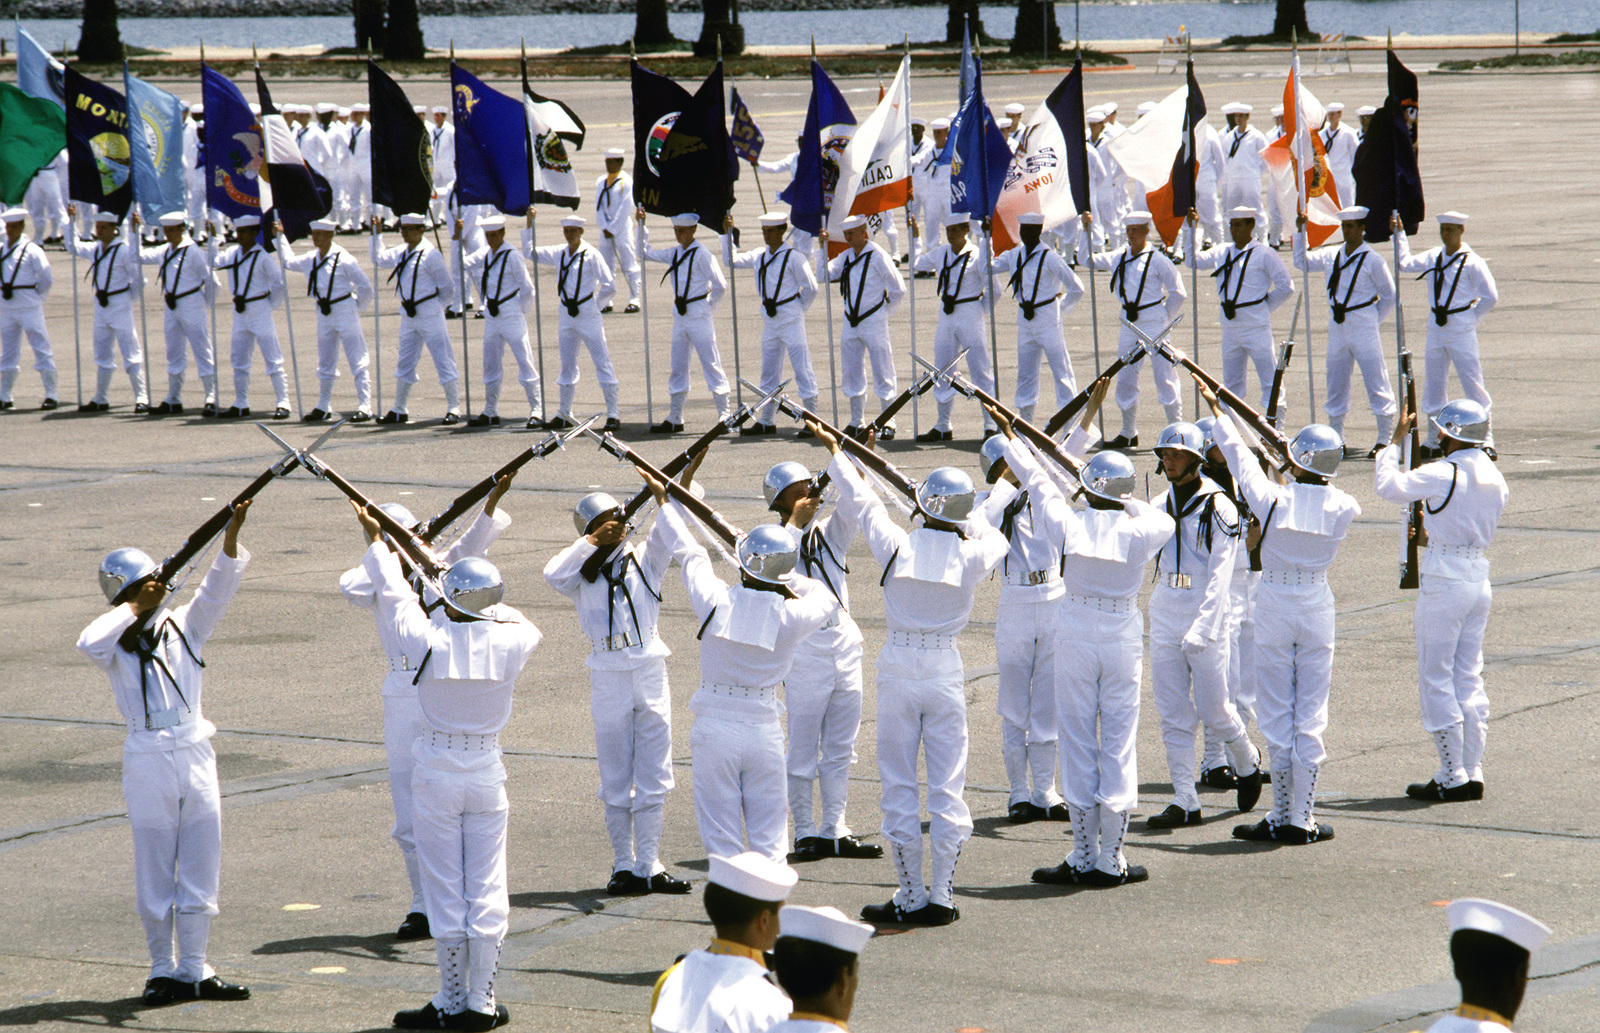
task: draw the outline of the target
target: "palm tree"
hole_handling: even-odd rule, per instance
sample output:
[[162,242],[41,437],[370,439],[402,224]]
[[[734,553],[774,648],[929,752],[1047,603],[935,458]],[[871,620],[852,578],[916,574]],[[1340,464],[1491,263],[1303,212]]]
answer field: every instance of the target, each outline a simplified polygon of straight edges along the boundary
[[1010,52],[1019,56],[1037,56],[1054,53],[1059,49],[1061,39],[1053,4],[1048,4],[1043,0],[1019,0],[1018,10]]
[[1273,36],[1288,39],[1294,33],[1303,41],[1313,36],[1307,22],[1306,4],[1305,0],[1277,0],[1273,32]]
[[123,52],[118,25],[118,14],[116,0],[84,0],[82,31],[77,53],[79,60],[88,63],[116,63],[122,60]]
[[675,42],[668,24],[666,0],[636,0],[636,25],[634,35],[635,47],[657,47]]
[[385,21],[384,0],[353,0],[353,15],[356,51],[382,53],[384,49],[385,35]]
[[426,55],[417,0],[388,0],[388,18],[385,36],[384,57],[389,61],[402,60],[421,61]]
[[947,33],[946,42],[958,45],[963,41],[963,28],[970,28],[974,46],[978,45],[984,38],[979,8],[977,0],[948,0]]

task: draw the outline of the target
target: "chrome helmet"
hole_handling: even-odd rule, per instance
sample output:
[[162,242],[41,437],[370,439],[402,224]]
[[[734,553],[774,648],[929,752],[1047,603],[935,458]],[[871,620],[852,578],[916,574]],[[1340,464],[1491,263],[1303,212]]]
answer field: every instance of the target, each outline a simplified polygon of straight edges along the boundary
[[1343,457],[1344,448],[1341,436],[1328,425],[1314,423],[1306,426],[1295,435],[1290,444],[1288,458],[1295,467],[1309,474],[1329,478],[1336,476],[1337,469]]
[[769,510],[777,511],[776,502],[779,495],[791,485],[812,479],[812,474],[805,465],[792,461],[786,461],[773,466],[766,474],[763,480],[763,494]]
[[1490,415],[1488,411],[1478,403],[1465,399],[1458,399],[1449,402],[1429,419],[1442,435],[1467,444],[1480,445],[1488,440]]
[[968,474],[956,467],[943,467],[933,470],[916,489],[917,504],[927,516],[951,523],[963,522],[971,512],[975,498],[974,485]]
[[603,492],[595,492],[583,496],[574,507],[573,519],[577,532],[581,535],[587,535],[597,520],[611,513],[622,509],[621,504],[612,496]]
[[124,590],[155,573],[159,567],[148,554],[137,548],[127,547],[117,549],[107,554],[100,563],[98,570],[99,583],[109,603],[117,605]]
[[776,525],[766,524],[754,528],[740,539],[737,546],[737,557],[741,570],[751,578],[770,583],[787,583],[798,560],[798,544],[793,534]]
[[1005,460],[1004,451],[1007,440],[1004,435],[996,434],[985,439],[981,446],[979,455],[980,467],[988,484],[994,484],[1000,476],[999,464]]
[[1217,422],[1215,417],[1208,416],[1195,421],[1194,425],[1200,430],[1202,437],[1203,451],[1208,452],[1218,445],[1216,426]]
[[486,610],[502,600],[504,592],[503,580],[497,568],[488,560],[476,557],[468,557],[457,561],[444,574],[441,580],[445,598],[452,608],[475,617],[487,618]]
[[1202,459],[1206,448],[1206,435],[1196,424],[1180,421],[1168,425],[1161,433],[1153,450],[1159,460],[1164,450],[1169,450],[1186,452]]
[[1132,460],[1122,452],[1113,450],[1103,450],[1092,456],[1084,466],[1079,480],[1087,493],[1107,501],[1122,502],[1131,498],[1136,485],[1135,469]]
[[420,522],[406,506],[395,502],[387,502],[379,505],[378,508],[388,515],[403,527],[414,530],[419,526]]

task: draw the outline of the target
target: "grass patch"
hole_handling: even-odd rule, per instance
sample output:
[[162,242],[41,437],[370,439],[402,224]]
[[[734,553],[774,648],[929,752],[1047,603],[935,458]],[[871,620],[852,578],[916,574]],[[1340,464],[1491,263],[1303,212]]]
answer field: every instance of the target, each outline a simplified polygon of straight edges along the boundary
[[1529,68],[1571,66],[1600,66],[1600,50],[1580,50],[1561,54],[1514,54],[1493,58],[1473,60],[1460,60],[1440,62],[1439,69],[1449,71],[1467,71],[1481,69]]
[[1600,31],[1588,33],[1562,33],[1545,40],[1549,44],[1567,44],[1600,41]]

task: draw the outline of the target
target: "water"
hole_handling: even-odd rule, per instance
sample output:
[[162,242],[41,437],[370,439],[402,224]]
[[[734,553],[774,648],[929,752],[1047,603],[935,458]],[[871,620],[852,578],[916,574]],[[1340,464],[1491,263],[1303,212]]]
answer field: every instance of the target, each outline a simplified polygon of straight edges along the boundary
[[[1342,32],[1381,39],[1387,30],[1413,35],[1512,33],[1516,0],[1308,0],[1308,23],[1318,33]],[[1108,40],[1155,38],[1175,33],[1184,24],[1196,39],[1269,33],[1275,10],[1274,0],[1115,2],[1089,1],[1079,7],[1083,39]],[[293,18],[121,18],[120,27],[126,44],[154,49],[199,42],[238,47],[347,46],[354,42],[350,18],[330,16]],[[938,6],[882,10],[745,12],[740,19],[751,45],[805,45],[815,35],[819,42],[898,41],[907,34],[913,42],[940,39],[944,35],[946,7]],[[423,30],[429,46],[443,48],[453,39],[459,49],[504,48],[524,39],[541,48],[584,46],[624,42],[633,32],[634,16],[628,13],[423,17]],[[1600,29],[1600,0],[1519,0],[1523,38]],[[77,20],[38,20],[24,25],[46,47],[76,46],[80,32]],[[982,7],[985,29],[993,34],[1009,37],[1015,21],[1015,7]],[[699,12],[670,14],[670,30],[681,39],[697,38],[703,21]],[[1073,37],[1074,4],[1056,0],[1057,18],[1064,36]],[[14,36],[10,23],[0,23],[0,35]]]

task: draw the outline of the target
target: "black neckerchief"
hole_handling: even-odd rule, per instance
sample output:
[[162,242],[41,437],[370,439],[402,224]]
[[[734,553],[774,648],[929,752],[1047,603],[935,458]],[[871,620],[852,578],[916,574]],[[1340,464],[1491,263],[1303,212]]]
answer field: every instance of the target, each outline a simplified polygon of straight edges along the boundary
[[138,657],[140,662],[141,690],[145,720],[144,730],[149,730],[150,707],[148,697],[150,676],[153,669],[166,677],[186,709],[192,710],[181,687],[164,659],[168,629],[177,635],[191,659],[202,669],[206,666],[187,641],[182,631],[169,614],[155,629],[143,629],[137,620],[119,639],[119,646]]
[[[783,245],[778,251],[758,256],[758,286],[763,302],[774,306],[783,304],[792,299],[778,299],[777,292],[782,290],[786,277],[786,271],[793,249]],[[770,266],[777,258],[782,255],[774,290],[769,291],[767,274]],[[799,297],[798,291],[793,297]]]
[[951,257],[960,259],[959,270],[953,290],[949,290],[951,270],[957,267],[955,261],[941,262],[941,270],[938,281],[937,290],[943,300],[947,302],[964,300],[960,296],[965,274],[970,264],[972,252],[964,248],[959,252],[950,251]]
[[[1204,535],[1204,542],[1208,553],[1213,546],[1215,530],[1219,525],[1225,535],[1237,535],[1239,528],[1237,524],[1231,527],[1220,523],[1216,513],[1216,498],[1224,493],[1219,485],[1209,483],[1203,477],[1195,479],[1186,492],[1181,485],[1170,484],[1165,509],[1178,528],[1171,540],[1174,550],[1174,563],[1169,573],[1180,574],[1182,551],[1181,527],[1183,519],[1200,510],[1198,525]],[[1197,542],[1201,539],[1197,532]]]
[[248,297],[249,292],[253,279],[260,253],[255,247],[248,253],[251,261],[249,270],[246,275],[243,291],[239,291],[238,268],[244,262],[245,254],[241,253],[229,267],[233,290],[233,295],[236,299],[257,300]]
[[[169,245],[167,254],[161,262],[160,275],[166,293],[176,293],[178,288],[181,284],[182,271],[186,261],[189,245]],[[170,287],[167,286],[167,271],[171,261],[176,255],[179,259],[176,273],[173,277]]]
[[[1229,310],[1238,307],[1238,299],[1243,287],[1248,266],[1255,249],[1247,245],[1241,249],[1235,249],[1211,275],[1215,278],[1220,277],[1219,294],[1224,309]],[[1238,279],[1236,283],[1231,280],[1237,262]],[[1231,297],[1229,293],[1230,284],[1232,288]]]
[[662,596],[648,583],[635,551],[623,549],[618,543],[610,546],[599,546],[595,554],[588,558],[580,569],[580,574],[591,584],[603,576],[607,587],[608,638],[614,636],[617,610],[617,595],[619,590],[628,609],[636,634],[643,645],[643,632],[626,578],[631,563],[645,589],[659,603]]
[[[570,306],[579,304],[588,298],[575,299],[576,292],[582,290],[586,252],[581,246],[575,254],[569,251],[558,257],[558,298],[564,304]],[[569,274],[572,270],[574,261],[576,262],[576,284],[572,292],[567,292],[567,282]]]
[[752,578],[741,578],[740,587],[755,591],[766,592],[778,595],[789,600],[798,600],[798,595],[787,584],[768,582]]
[[1248,127],[1241,129],[1235,129],[1234,134],[1234,139],[1230,149],[1228,157],[1231,158],[1235,157],[1240,146],[1243,141],[1248,135]]
[[[1137,254],[1125,249],[1123,257],[1112,274],[1110,285],[1112,291],[1118,293],[1125,306],[1138,305],[1141,309],[1150,305],[1140,305],[1154,255],[1153,250],[1147,248]],[[1145,261],[1139,284],[1134,298],[1130,301],[1125,292],[1127,277],[1126,268],[1141,255],[1145,257]],[[1159,303],[1159,299],[1151,304]]]
[[[865,312],[860,311],[867,277],[874,249],[870,247],[864,247],[857,259],[853,262],[849,253],[845,254],[840,280],[840,290],[846,309],[845,314],[852,327],[856,326],[881,308],[887,301],[887,293],[870,309]],[[858,282],[854,301],[849,297],[848,280],[852,268],[858,269]]]
[[[509,254],[512,250],[508,247],[502,247],[491,254],[486,261],[480,279],[480,295],[488,305],[491,299],[496,306],[510,300],[520,292],[520,287],[509,296],[500,297]],[[494,293],[491,295],[488,289],[488,278],[498,264],[499,270]]]
[[[90,273],[90,278],[97,290],[110,292],[111,278],[115,270],[115,255],[122,245],[121,240],[108,244],[102,244],[100,252],[93,258]],[[106,261],[106,273],[103,286],[99,276],[102,261]]]
[[[6,288],[16,289],[16,280],[20,273],[22,262],[26,256],[26,247],[32,241],[22,240],[17,244],[6,249],[0,256],[0,280]],[[14,254],[19,254],[12,269],[11,278],[7,280],[2,279],[5,262],[9,261]]]
[[597,197],[596,204],[597,211],[603,208],[609,196],[612,187],[620,183],[623,175],[619,174],[616,180],[611,180],[607,178]]
[[830,560],[845,574],[850,573],[847,563],[835,554],[819,527],[814,524],[802,534],[799,549],[799,564],[803,574],[821,581],[825,585],[842,607],[844,603],[840,587],[835,585],[823,557]]
[[[1364,246],[1348,261],[1341,263],[1344,250],[1342,246],[1335,249],[1327,285],[1327,292],[1330,303],[1349,311],[1349,302],[1369,249]],[[1351,270],[1342,304],[1338,301],[1337,292],[1342,275],[1345,269]]]
[[[692,243],[686,247],[679,247],[679,252],[670,263],[660,282],[664,283],[668,276],[672,277],[674,284],[674,293],[679,300],[687,300],[686,291],[692,288],[692,275],[695,256],[698,250],[698,243]],[[680,290],[677,274],[681,265],[684,269],[685,286]]]
[[[325,302],[331,302],[334,279],[341,255],[331,247],[327,258],[314,258],[308,285],[308,293],[319,300]],[[325,294],[318,293],[316,281],[318,274],[324,267],[328,268]]]
[[[1470,309],[1471,304],[1455,308],[1450,307],[1466,267],[1466,248],[1462,247],[1446,261],[1443,247],[1439,252],[1433,265],[1416,278],[1419,280],[1430,275],[1434,276],[1432,310],[1437,324],[1443,326],[1448,322],[1448,316]],[[1443,292],[1443,276],[1459,259],[1459,264],[1448,293],[1441,299]]]

